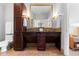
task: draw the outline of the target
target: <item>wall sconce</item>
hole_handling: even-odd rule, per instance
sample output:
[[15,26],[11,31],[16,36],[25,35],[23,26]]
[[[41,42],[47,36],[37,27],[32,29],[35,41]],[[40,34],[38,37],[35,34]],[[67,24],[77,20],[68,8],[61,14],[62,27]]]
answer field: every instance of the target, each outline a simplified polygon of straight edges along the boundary
[[55,19],[59,16],[63,16],[62,15],[61,13],[57,14],[57,13],[53,15],[52,19],[55,20],[57,20]]
[[57,17],[58,16],[56,16],[51,17],[53,18],[54,21]]
[[56,19],[58,16],[59,15],[55,15],[51,18],[54,20],[56,20]]
[[30,13],[28,11],[27,13],[27,17],[30,17]]
[[30,14],[29,11],[23,10],[22,15],[23,18],[30,18]]

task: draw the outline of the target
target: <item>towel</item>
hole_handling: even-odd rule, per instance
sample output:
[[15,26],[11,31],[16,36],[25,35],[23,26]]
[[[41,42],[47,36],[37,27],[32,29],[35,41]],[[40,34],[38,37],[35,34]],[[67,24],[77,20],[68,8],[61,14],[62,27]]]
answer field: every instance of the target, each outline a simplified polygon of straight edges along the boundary
[[23,26],[26,27],[27,27],[27,19],[25,17],[23,21]]

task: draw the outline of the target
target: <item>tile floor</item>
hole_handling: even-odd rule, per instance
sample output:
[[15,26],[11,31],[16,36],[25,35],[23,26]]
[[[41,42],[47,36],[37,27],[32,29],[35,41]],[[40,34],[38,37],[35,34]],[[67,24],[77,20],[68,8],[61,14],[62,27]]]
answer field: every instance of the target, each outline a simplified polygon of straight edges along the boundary
[[63,52],[62,54],[61,51],[60,51],[53,45],[50,44],[45,46],[47,47],[46,50],[47,51],[38,51],[36,47],[34,46],[27,46],[27,48],[23,51],[15,51],[12,49],[9,50],[9,51],[2,53],[0,53],[0,56],[63,56]]

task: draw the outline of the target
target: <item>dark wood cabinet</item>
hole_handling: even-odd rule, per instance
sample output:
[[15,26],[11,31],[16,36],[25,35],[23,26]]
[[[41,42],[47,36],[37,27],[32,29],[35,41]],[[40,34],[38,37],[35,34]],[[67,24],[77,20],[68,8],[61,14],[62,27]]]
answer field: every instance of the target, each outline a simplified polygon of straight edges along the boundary
[[22,25],[23,27],[22,22],[22,17],[20,16],[15,16],[14,25],[14,30],[15,34],[17,32],[22,32]]
[[22,22],[23,24],[22,19],[23,21],[22,16],[23,6],[22,8],[23,4],[17,3],[18,4],[14,4],[14,35],[13,46],[14,50],[23,50],[24,49],[23,42],[24,44],[23,40],[24,42],[22,32],[23,26]]
[[45,50],[46,48],[46,43],[55,43],[55,45],[60,51],[61,49],[61,32],[23,32],[23,35],[27,43],[36,43],[37,45],[37,49],[40,50]]
[[24,42],[23,37],[21,32],[16,32],[14,35],[14,40],[13,44],[15,44],[13,46],[14,50],[23,50],[24,48],[23,43],[24,45]]

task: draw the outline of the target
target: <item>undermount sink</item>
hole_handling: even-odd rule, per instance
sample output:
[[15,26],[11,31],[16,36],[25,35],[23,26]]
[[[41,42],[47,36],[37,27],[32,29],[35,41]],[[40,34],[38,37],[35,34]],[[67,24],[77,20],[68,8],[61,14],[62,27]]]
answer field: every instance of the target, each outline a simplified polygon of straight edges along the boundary
[[39,30],[41,32],[45,31],[44,30],[44,28],[40,27]]

